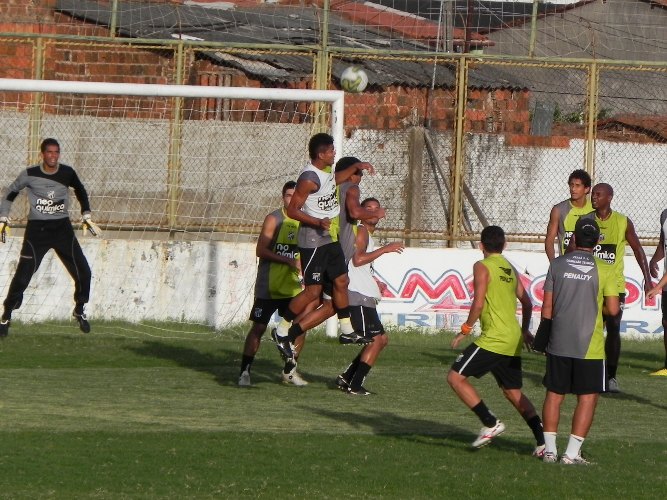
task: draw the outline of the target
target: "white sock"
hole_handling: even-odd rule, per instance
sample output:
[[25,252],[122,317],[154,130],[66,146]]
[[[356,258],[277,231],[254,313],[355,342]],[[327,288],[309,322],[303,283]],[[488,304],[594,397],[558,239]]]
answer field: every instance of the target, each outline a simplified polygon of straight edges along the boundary
[[557,456],[557,448],[556,441],[557,433],[553,432],[544,432],[545,448],[545,453],[551,453]]
[[566,455],[571,458],[574,458],[580,455],[580,450],[585,438],[571,434],[569,440],[567,448],[565,452]]
[[350,318],[349,317],[347,318],[339,318],[340,327],[343,334],[350,334],[354,333],[354,329],[352,326]]
[[282,320],[278,323],[277,328],[277,335],[282,338],[287,336],[288,334],[288,330],[291,325],[291,322],[287,321],[283,318],[280,319]]

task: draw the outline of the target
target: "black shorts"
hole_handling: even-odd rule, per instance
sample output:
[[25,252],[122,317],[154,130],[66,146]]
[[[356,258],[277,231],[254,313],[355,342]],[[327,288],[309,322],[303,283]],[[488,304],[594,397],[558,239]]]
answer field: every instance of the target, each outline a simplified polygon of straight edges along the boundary
[[606,391],[607,376],[605,360],[597,359],[580,359],[554,355],[547,353],[546,366],[546,372],[542,383],[548,391],[560,394],[572,394],[579,395],[600,393]]
[[350,306],[350,317],[352,325],[355,331],[359,333],[363,332],[365,337],[371,338],[385,333],[383,326],[381,322],[376,308],[363,306]]
[[283,316],[292,298],[276,299],[262,299],[256,297],[250,314],[249,320],[253,322],[266,325],[270,322],[271,318],[277,309],[280,316]]
[[480,378],[487,373],[491,372],[500,387],[507,389],[521,389],[522,385],[522,364],[520,356],[511,356],[494,353],[480,347],[473,343],[471,344],[460,354],[452,365],[451,369],[464,376],[468,377],[472,376],[476,378]]
[[342,248],[339,242],[333,242],[317,248],[299,248],[303,276],[305,285],[323,285],[327,279],[332,282],[340,276],[347,273],[347,268]]

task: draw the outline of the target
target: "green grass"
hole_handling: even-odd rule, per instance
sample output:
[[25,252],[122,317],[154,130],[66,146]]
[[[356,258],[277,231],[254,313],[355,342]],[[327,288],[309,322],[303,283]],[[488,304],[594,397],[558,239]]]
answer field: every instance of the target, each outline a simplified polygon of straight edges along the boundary
[[[317,333],[310,337],[299,368],[311,385],[299,388],[279,383],[280,361],[273,345],[265,342],[252,369],[254,388],[236,387],[243,337],[241,330],[216,334],[204,331],[181,332],[119,324],[93,324],[93,334],[82,335],[70,325],[13,326],[10,335],[0,346],[0,498],[232,498],[236,497],[311,498],[663,498],[667,475],[667,379],[647,376],[660,365],[664,355],[661,342],[624,341],[619,376],[623,394],[601,397],[592,431],[584,445],[587,456],[598,464],[589,468],[543,464],[529,456],[534,444],[529,429],[504,399],[490,376],[473,382],[491,409],[506,422],[508,431],[483,450],[472,451],[469,445],[481,425],[446,386],[445,373],[457,353],[448,348],[450,334],[431,336],[398,332],[390,334],[390,343],[365,385],[377,394],[367,397],[350,397],[333,388],[332,381],[355,354],[356,347],[341,346]],[[542,356],[526,354],[524,390],[539,408],[545,395],[540,383],[544,364]],[[574,399],[567,398],[559,438],[561,448],[565,446]]]

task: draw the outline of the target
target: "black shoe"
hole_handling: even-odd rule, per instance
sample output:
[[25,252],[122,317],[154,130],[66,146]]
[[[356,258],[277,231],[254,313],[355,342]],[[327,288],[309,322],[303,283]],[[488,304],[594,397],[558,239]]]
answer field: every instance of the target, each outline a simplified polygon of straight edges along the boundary
[[351,344],[364,345],[370,344],[373,340],[370,338],[360,335],[356,331],[348,334],[341,333],[338,338],[340,344],[347,345]]
[[346,392],[349,388],[349,381],[344,378],[343,374],[339,374],[341,375],[338,375],[335,381],[336,386],[341,390]]
[[288,337],[279,337],[277,333],[277,329],[273,328],[271,331],[271,337],[285,362],[295,363],[294,347],[292,343],[290,342]]
[[372,394],[371,392],[367,390],[362,386],[360,386],[359,389],[354,390],[350,386],[346,392],[350,395],[361,396],[367,396]]
[[0,322],[0,338],[2,338],[7,337],[9,332],[10,320],[3,320],[1,321]]
[[78,314],[74,311],[72,315],[77,322],[81,331],[84,333],[88,333],[92,330],[86,316],[85,313]]

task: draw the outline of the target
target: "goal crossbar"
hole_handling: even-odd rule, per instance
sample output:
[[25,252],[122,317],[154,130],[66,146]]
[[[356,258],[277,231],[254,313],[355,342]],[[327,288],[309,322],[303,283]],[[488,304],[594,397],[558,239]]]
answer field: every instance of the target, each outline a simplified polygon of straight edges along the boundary
[[119,83],[47,80],[17,79],[0,78],[0,91],[64,93],[107,95],[128,95],[154,97],[213,98],[324,102],[331,104],[331,129],[337,149],[342,152],[344,136],[343,128],[344,120],[344,91],[333,90],[289,89],[236,87],[221,87],[186,85]]

